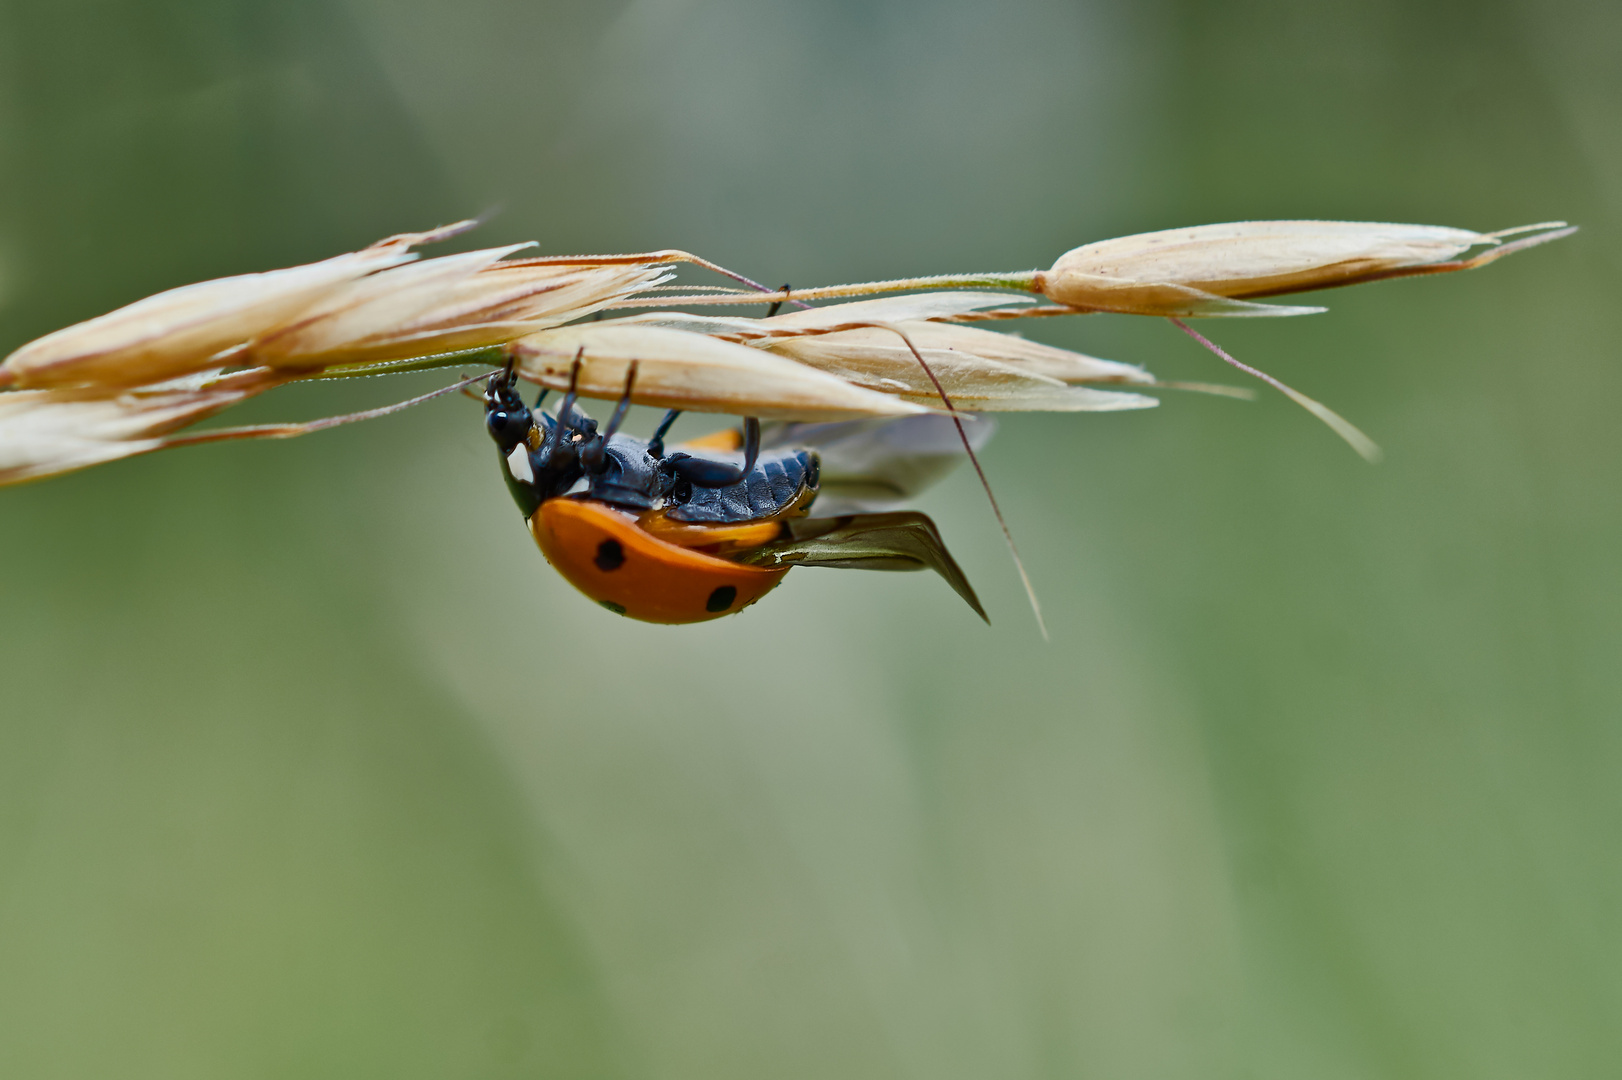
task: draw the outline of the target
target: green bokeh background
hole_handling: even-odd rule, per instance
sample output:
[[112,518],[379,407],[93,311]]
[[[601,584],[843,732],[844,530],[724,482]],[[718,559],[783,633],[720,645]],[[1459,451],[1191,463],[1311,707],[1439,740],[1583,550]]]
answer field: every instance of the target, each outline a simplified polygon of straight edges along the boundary
[[[1590,1078],[1622,1061],[1622,579],[1618,570],[1622,301],[1622,8],[1610,2],[860,2],[408,0],[4,0],[0,24],[0,350],[165,287],[328,256],[391,233],[494,210],[477,243],[536,238],[551,252],[686,247],[773,283],[1034,266],[1085,240],[1247,216],[1420,221],[1489,229],[1564,216],[1580,235],[1476,273],[1330,293],[1330,315],[1201,326],[1234,351],[1339,408],[1387,448],[1376,469],[1287,402],[1173,398],[1150,414],[1012,417],[985,458],[1054,630],[1040,641],[979,491],[963,473],[924,498],[993,613],[988,631],[932,576],[801,571],[745,616],[683,630],[634,625],[593,607],[547,570],[512,511],[471,403],[456,400],[294,442],[178,451],[0,494],[0,1076],[33,1078],[438,1077]],[[1185,380],[1222,377],[1215,363],[1165,323],[1094,316],[1032,333]],[[310,416],[392,399],[423,379],[293,390],[253,404],[252,418]]]

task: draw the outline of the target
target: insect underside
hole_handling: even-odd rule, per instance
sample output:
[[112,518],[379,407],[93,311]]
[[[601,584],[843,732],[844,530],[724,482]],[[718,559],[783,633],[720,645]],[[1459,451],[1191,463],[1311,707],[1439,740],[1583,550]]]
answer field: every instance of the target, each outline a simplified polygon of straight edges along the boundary
[[567,393],[554,418],[523,405],[511,368],[490,377],[486,389],[486,427],[497,447],[503,478],[549,562],[578,589],[612,611],[645,621],[671,623],[706,621],[743,609],[776,586],[791,567],[804,565],[883,570],[935,569],[983,619],[984,609],[928,517],[918,512],[862,513],[810,518],[822,484],[821,456],[811,447],[778,445],[786,431],[772,430],[763,448],[760,423],[748,419],[739,435],[741,461],[724,461],[678,449],[667,453],[663,440],[677,414],[671,411],[650,441],[618,433],[634,389],[634,365],[620,402],[603,430],[576,408],[576,391]]

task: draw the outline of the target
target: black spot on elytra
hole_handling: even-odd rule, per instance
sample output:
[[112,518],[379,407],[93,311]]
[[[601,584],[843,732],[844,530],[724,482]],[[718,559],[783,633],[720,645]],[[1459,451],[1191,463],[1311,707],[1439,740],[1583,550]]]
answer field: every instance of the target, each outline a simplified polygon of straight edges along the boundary
[[619,604],[609,601],[599,601],[600,605],[605,608],[614,613],[622,616],[626,614],[626,608]]
[[595,565],[601,570],[606,572],[618,569],[625,562],[625,555],[621,544],[617,540],[609,539],[601,542],[598,547],[594,560]]
[[723,585],[715,589],[710,595],[706,604],[706,610],[710,612],[720,612],[728,610],[736,599],[737,593],[736,587],[729,585]]

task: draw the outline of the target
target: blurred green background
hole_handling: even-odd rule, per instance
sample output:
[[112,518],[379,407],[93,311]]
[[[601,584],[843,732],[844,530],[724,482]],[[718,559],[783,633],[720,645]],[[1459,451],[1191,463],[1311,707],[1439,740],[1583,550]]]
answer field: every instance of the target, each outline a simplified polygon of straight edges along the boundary
[[[1597,0],[1561,2],[858,2],[409,0],[4,0],[0,24],[0,349],[181,282],[317,259],[387,235],[493,210],[476,244],[535,238],[550,252],[685,247],[772,283],[1038,266],[1085,240],[1250,216],[1414,221],[1490,229],[1564,216],[1579,236],[1473,274],[1328,293],[1324,317],[1201,325],[1235,353],[1334,405],[1387,448],[1372,468],[1290,403],[1173,397],[1152,413],[1010,418],[985,457],[1054,629],[1040,641],[981,495],[966,472],[924,498],[990,608],[989,631],[933,576],[802,571],[745,616],[685,630],[635,625],[594,608],[545,567],[507,499],[472,402],[451,401],[299,441],[178,451],[0,494],[0,1075],[15,1077],[1207,1078],[1593,1078],[1622,1061],[1622,577],[1618,571],[1622,300],[1622,6]],[[1219,365],[1165,323],[1094,316],[1032,334],[1184,379],[1223,379]],[[255,403],[252,418],[311,416],[393,399],[444,376],[290,391]]]

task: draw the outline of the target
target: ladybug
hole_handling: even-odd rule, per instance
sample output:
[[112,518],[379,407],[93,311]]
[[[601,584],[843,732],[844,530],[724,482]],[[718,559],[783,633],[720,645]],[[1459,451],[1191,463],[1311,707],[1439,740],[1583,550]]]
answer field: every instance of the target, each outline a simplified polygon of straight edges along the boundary
[[[707,621],[743,610],[776,587],[794,565],[896,570],[935,569],[984,620],[984,610],[929,518],[917,512],[849,514],[816,519],[808,515],[822,483],[821,457],[812,447],[789,445],[762,449],[761,423],[746,417],[741,428],[667,452],[663,441],[681,411],[670,409],[649,441],[619,433],[638,369],[631,363],[624,392],[603,429],[576,407],[580,358],[572,367],[569,389],[553,417],[541,411],[546,389],[531,408],[522,401],[512,365],[490,377],[485,390],[485,426],[499,453],[502,476],[543,555],[558,572],[585,595],[615,613],[652,623],[679,624]],[[735,451],[741,448],[741,461],[717,461],[688,451]]]

